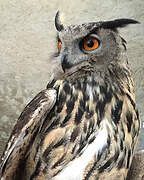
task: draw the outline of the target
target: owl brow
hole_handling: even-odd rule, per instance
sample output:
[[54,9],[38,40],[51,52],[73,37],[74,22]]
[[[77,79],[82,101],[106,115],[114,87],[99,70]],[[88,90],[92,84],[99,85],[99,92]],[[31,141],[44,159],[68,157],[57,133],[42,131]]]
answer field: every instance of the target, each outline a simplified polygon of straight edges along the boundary
[[86,36],[90,36],[88,35],[95,33],[93,34],[97,34],[97,33],[99,29],[99,27],[96,27],[92,29]]
[[92,33],[97,34],[98,30],[99,32],[100,27],[96,27],[92,29],[87,35],[94,34]]

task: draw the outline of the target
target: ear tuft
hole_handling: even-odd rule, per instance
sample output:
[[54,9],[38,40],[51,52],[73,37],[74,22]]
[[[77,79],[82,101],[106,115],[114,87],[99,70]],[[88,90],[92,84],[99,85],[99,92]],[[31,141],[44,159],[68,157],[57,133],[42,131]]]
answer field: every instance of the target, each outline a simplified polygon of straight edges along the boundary
[[61,20],[62,16],[60,16],[60,12],[58,10],[55,17],[55,26],[57,30],[58,31],[62,31],[64,29],[64,25],[62,23],[62,18]]
[[141,23],[133,19],[115,19],[117,20],[109,21],[102,22],[101,27],[106,29],[110,29],[121,28],[126,26],[130,24],[134,24]]

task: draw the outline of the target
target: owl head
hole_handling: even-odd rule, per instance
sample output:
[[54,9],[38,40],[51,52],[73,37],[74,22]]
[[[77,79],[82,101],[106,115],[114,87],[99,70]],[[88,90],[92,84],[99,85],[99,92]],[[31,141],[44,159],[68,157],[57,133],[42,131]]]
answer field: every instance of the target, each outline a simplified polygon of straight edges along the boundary
[[57,32],[57,51],[55,55],[57,60],[60,64],[64,74],[67,76],[71,76],[74,73],[77,77],[77,73],[81,74],[94,73],[101,71],[105,71],[110,64],[127,63],[127,59],[125,55],[126,47],[126,42],[119,34],[118,29],[127,26],[128,24],[132,24],[139,23],[138,21],[131,19],[118,19],[110,21],[92,22],[79,25],[71,25],[66,27],[61,21],[59,12],[57,12],[55,19],[55,25]]

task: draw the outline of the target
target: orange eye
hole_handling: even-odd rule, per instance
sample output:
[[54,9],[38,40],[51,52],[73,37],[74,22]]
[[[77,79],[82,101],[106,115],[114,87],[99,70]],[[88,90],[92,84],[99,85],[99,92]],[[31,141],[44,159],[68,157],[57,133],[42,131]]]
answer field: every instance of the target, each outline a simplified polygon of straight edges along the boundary
[[59,53],[61,50],[62,42],[59,40],[57,46]]
[[99,46],[99,42],[96,37],[86,37],[83,42],[83,47],[85,51],[92,51],[98,48]]

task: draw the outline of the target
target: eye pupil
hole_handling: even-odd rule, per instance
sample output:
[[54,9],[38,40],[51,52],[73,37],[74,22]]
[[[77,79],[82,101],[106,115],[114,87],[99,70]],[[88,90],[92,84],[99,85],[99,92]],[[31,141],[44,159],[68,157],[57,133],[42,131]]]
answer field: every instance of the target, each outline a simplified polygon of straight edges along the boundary
[[91,48],[95,45],[94,44],[93,40],[88,40],[87,42],[87,46],[90,48]]
[[99,37],[95,34],[92,34],[88,35],[81,40],[79,44],[79,47],[82,52],[87,54],[88,53],[96,53],[96,50],[100,47],[101,43]]

